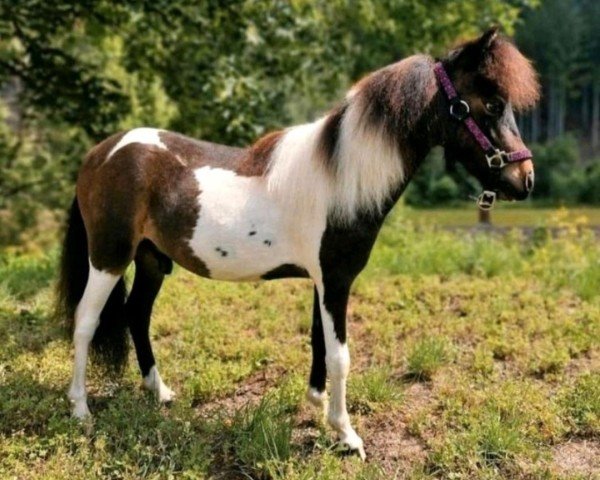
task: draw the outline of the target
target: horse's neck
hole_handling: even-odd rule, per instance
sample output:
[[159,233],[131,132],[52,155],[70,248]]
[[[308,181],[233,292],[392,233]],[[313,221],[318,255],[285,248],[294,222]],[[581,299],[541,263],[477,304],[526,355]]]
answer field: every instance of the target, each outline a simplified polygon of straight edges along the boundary
[[268,177],[268,189],[277,195],[287,210],[298,212],[310,212],[327,209],[330,218],[342,224],[349,224],[359,215],[372,215],[373,219],[382,221],[398,199],[417,168],[431,148],[432,123],[426,123],[413,131],[403,130],[396,135],[390,135],[389,125],[365,120],[368,115],[365,103],[351,99],[341,108],[315,122],[287,129],[278,142],[270,162]]

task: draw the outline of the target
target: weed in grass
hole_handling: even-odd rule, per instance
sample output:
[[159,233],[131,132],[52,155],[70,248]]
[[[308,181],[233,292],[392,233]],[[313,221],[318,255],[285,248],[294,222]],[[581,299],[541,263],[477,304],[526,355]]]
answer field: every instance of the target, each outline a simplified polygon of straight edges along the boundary
[[560,403],[564,410],[574,434],[587,436],[600,435],[600,373],[597,372],[584,375],[577,379],[576,384],[566,389],[561,396]]
[[349,383],[349,407],[352,412],[359,412],[365,414],[381,410],[382,408],[397,405],[403,398],[401,387],[397,381],[393,376],[392,372],[389,368],[381,367],[375,367],[362,374],[358,375],[352,376]]
[[431,380],[435,372],[449,360],[449,347],[445,339],[433,337],[421,341],[414,345],[407,359],[407,376],[419,380]]
[[290,459],[293,422],[292,414],[295,410],[299,397],[297,388],[287,386],[276,392],[272,392],[264,396],[256,406],[247,406],[238,411],[234,416],[230,428],[233,449],[240,468],[243,472],[251,476],[270,477],[281,476],[289,469],[288,460]]
[[484,346],[479,346],[474,350],[473,355],[471,370],[475,373],[477,373],[485,377],[490,376],[494,371],[494,356],[492,351]]
[[561,372],[570,360],[569,353],[566,346],[560,345],[555,345],[550,342],[537,342],[532,349],[534,353],[533,357],[530,362],[529,369],[529,373],[542,377],[548,374],[553,374]]
[[477,454],[487,465],[499,466],[511,459],[524,449],[523,443],[523,439],[520,432],[521,425],[515,419],[503,418],[499,412],[491,412],[488,413],[471,431],[471,435],[477,447]]

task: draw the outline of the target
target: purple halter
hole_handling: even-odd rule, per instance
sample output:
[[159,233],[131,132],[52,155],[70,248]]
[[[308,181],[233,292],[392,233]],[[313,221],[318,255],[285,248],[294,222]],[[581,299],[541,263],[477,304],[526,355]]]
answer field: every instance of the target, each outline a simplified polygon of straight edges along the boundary
[[[532,158],[532,154],[530,150],[526,148],[521,150],[510,152],[506,152],[495,147],[477,124],[470,114],[470,108],[467,102],[461,99],[441,62],[437,62],[434,66],[434,71],[437,78],[441,85],[450,105],[449,113],[455,119],[464,123],[467,128],[484,152],[489,168],[499,176],[501,169],[511,163],[520,162]],[[485,190],[479,197],[477,202],[479,207],[484,210],[488,210],[492,208],[496,199],[496,191]]]

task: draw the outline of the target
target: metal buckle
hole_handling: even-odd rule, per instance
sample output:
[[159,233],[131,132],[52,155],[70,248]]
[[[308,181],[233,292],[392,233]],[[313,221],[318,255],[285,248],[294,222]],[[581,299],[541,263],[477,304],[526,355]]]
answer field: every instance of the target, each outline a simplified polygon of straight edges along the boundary
[[498,150],[500,149],[495,149],[493,154],[486,154],[486,158],[488,165],[490,169],[500,169],[509,163],[508,160],[508,154],[504,151]]
[[484,190],[480,195],[477,200],[477,204],[480,209],[486,211],[491,210],[495,204],[496,198],[496,192],[487,190]]
[[470,113],[470,108],[467,102],[456,97],[451,100],[449,112],[452,117],[459,121],[463,121]]

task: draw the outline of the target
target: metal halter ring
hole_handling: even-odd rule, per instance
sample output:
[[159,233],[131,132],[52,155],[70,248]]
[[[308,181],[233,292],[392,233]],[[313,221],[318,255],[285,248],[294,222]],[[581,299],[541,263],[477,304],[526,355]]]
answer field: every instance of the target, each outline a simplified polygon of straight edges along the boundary
[[477,204],[480,209],[486,211],[491,210],[495,204],[496,198],[496,192],[487,190],[484,190],[480,195],[477,200]]
[[488,163],[490,169],[500,169],[509,163],[508,160],[508,154],[504,151],[498,150],[500,149],[495,149],[493,153],[490,154],[486,154],[486,159]]
[[450,101],[450,107],[449,112],[452,117],[459,121],[463,121],[470,113],[470,108],[467,102],[463,100],[461,100],[457,97],[456,97]]

